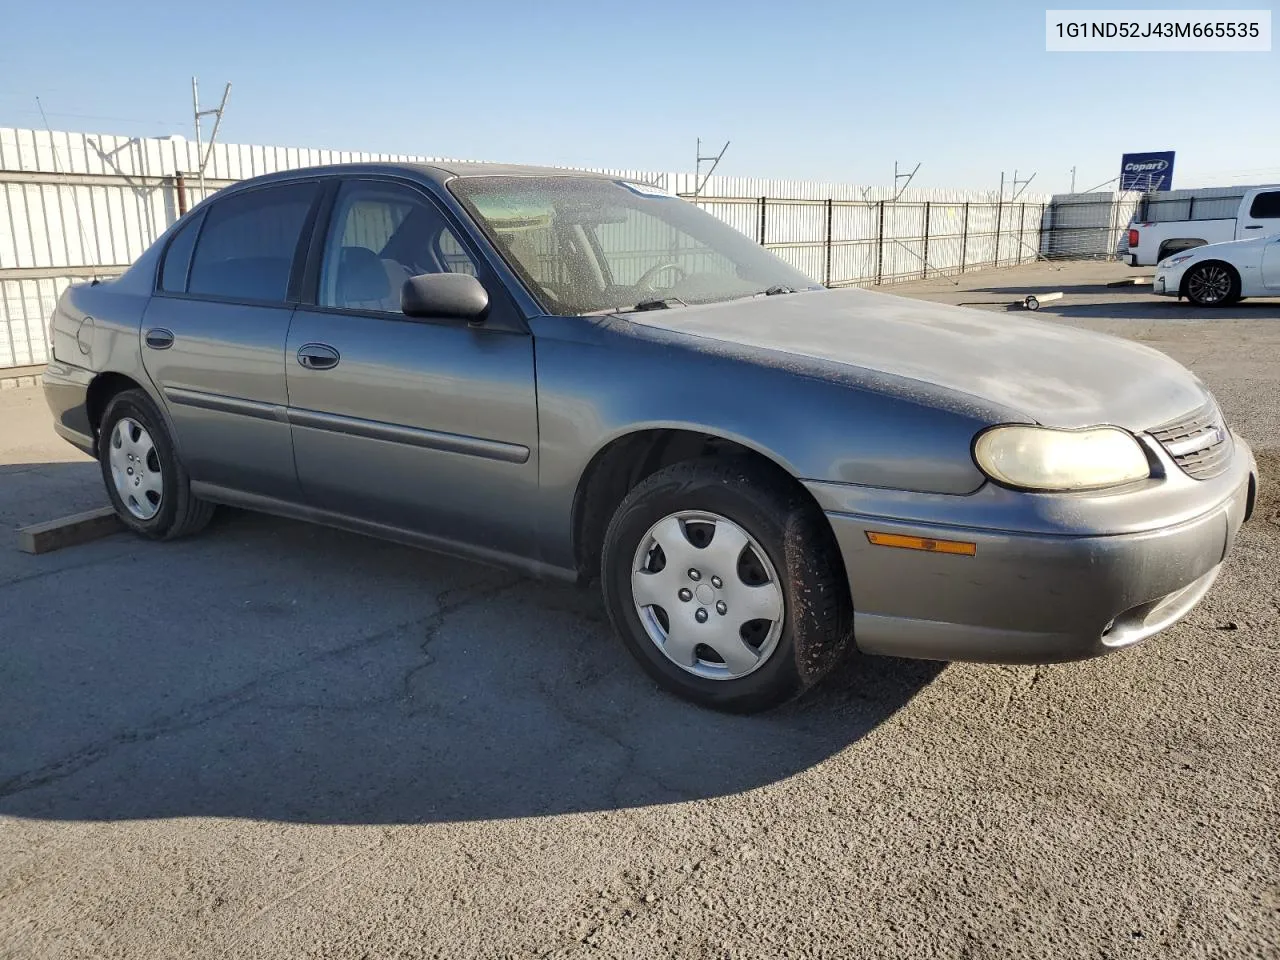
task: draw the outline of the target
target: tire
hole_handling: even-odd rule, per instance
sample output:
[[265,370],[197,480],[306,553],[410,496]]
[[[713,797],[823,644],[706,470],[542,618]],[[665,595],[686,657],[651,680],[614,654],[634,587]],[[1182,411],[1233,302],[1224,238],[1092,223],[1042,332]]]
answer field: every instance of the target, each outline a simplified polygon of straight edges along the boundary
[[212,518],[215,505],[198,499],[191,493],[189,477],[180,460],[163,419],[150,397],[140,389],[130,389],[115,395],[108,403],[101,422],[98,443],[98,457],[108,495],[118,516],[130,530],[148,539],[170,540],[200,532]]
[[1209,261],[1194,266],[1188,271],[1184,279],[1183,288],[1188,300],[1195,305],[1203,307],[1217,307],[1229,305],[1239,300],[1241,292],[1241,280],[1235,269],[1228,264],[1218,261]]
[[[746,459],[685,461],[663,469],[637,485],[619,506],[606,532],[600,580],[609,617],[627,649],[664,689],[702,706],[737,714],[773,708],[812,687],[840,661],[852,643],[852,610],[848,584],[835,540],[823,514],[790,479]],[[668,543],[675,562],[669,563],[662,541]],[[651,596],[665,604],[641,604]]]

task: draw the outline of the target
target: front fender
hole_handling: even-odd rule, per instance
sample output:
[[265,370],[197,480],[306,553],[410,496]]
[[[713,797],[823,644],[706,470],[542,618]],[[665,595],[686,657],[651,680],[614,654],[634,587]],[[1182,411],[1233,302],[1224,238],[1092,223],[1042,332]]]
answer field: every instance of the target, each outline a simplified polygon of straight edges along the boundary
[[891,378],[842,377],[839,369],[819,369],[797,357],[759,356],[716,341],[635,337],[587,319],[534,318],[540,437],[540,494],[539,537],[547,562],[572,566],[572,508],[580,480],[592,460],[611,444],[630,434],[653,429],[684,430],[728,439],[767,457],[798,479],[947,494],[967,494],[985,482],[970,455],[972,439],[984,427],[1008,417],[967,399],[942,404],[931,385]]

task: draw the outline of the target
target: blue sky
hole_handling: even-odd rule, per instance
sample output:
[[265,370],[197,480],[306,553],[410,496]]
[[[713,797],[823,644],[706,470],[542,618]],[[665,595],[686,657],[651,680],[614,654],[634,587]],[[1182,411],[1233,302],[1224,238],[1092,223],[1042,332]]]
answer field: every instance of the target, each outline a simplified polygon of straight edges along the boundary
[[[582,0],[494,0],[468,3],[223,1],[201,7],[142,2],[121,5],[75,0],[63,4],[11,3],[4,17],[5,53],[0,66],[0,126],[43,126],[34,99],[39,95],[54,129],[153,136],[191,134],[190,76],[199,76],[203,100],[215,102],[225,80],[234,84],[220,140],[530,162],[668,170],[691,169],[697,136],[709,147],[732,140],[720,173],[886,184],[895,163],[923,163],[915,185],[995,189],[1002,170],[1038,173],[1029,190],[1065,190],[1074,164],[1080,190],[1114,177],[1123,151],[1177,150],[1176,185],[1280,180],[1280,54],[1051,54],[1044,51],[1044,5],[998,2],[843,3],[658,0],[620,4]],[[1129,3],[1128,8],[1213,7],[1212,3]],[[1220,8],[1262,7],[1244,0]]]

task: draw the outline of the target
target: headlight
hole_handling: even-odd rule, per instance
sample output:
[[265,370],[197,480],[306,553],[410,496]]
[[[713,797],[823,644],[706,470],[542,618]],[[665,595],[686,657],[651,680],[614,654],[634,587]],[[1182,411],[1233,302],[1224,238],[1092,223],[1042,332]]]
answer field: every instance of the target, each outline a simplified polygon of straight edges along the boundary
[[1076,431],[1060,430],[1028,425],[1006,425],[989,429],[978,436],[974,449],[975,462],[988,477],[1008,486],[1041,491],[1065,491],[1104,488],[1143,479],[1150,475],[1150,467],[1144,451],[1132,435],[1118,428],[1102,427]]
[[1159,263],[1159,267],[1164,268],[1170,268],[1193,258],[1194,254],[1186,254],[1167,258]]

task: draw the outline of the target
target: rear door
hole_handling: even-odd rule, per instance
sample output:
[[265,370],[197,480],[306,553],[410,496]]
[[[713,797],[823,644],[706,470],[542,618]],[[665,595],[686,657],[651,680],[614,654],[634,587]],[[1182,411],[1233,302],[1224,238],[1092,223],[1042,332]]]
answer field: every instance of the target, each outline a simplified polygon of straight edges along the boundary
[[286,413],[285,348],[293,307],[292,277],[299,276],[309,229],[317,208],[318,182],[301,180],[240,191],[213,202],[171,241],[162,264],[159,287],[143,318],[143,365],[161,393],[171,415],[183,459],[194,480],[273,498],[298,500],[298,486]]
[[1237,238],[1244,239],[1280,234],[1280,189],[1275,190],[1261,190],[1255,193],[1251,200],[1246,200],[1247,208],[1243,210],[1237,226]]
[[[537,425],[533,341],[502,288],[454,224],[425,191],[405,183],[373,178],[344,181],[317,237],[303,297],[289,331],[286,368],[294,451],[303,494],[313,506],[341,515],[506,554],[532,556],[533,509],[537,488]],[[400,290],[409,275],[446,271],[476,274],[489,290],[492,311],[481,326],[454,320],[407,319],[400,311]]]

